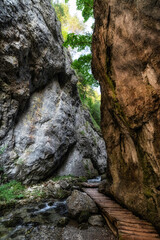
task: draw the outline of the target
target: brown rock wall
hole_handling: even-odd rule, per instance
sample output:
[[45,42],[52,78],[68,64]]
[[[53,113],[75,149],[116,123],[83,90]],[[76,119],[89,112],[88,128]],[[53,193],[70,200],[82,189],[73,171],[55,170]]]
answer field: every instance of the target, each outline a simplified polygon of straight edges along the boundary
[[153,1],[149,0],[143,1],[136,0],[132,1],[118,0],[95,0],[94,6],[95,22],[95,26],[92,49],[93,55],[92,69],[95,76],[100,82],[102,93],[102,129],[104,138],[106,142],[109,159],[109,171],[111,186],[109,190],[117,199],[128,207],[152,222],[160,229],[160,128],[160,26],[160,1]]

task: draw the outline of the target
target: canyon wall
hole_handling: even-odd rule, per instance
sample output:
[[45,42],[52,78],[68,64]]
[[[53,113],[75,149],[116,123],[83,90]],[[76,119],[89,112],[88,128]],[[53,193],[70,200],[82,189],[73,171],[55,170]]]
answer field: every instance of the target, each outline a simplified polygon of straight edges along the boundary
[[92,67],[95,78],[100,82],[102,94],[102,104],[101,108],[102,114],[102,131],[106,143],[109,160],[109,168],[108,175],[109,183],[105,190],[112,195],[120,202],[139,215],[149,220],[160,230],[160,1],[150,0],[134,0],[130,1],[122,0],[95,0],[94,4],[95,24],[92,49],[93,56]]
[[105,144],[101,136],[94,128],[88,111],[83,109],[79,97],[77,89],[77,78],[74,71],[71,68],[71,60],[69,54],[63,47],[63,42],[61,34],[61,27],[54,10],[51,5],[50,0],[30,0],[26,1],[20,0],[12,0],[8,1],[2,0],[0,2],[0,167],[9,179],[15,178],[27,184],[38,182],[54,175],[66,175],[70,174],[78,176],[85,175],[89,177],[105,172],[107,154],[106,156]]

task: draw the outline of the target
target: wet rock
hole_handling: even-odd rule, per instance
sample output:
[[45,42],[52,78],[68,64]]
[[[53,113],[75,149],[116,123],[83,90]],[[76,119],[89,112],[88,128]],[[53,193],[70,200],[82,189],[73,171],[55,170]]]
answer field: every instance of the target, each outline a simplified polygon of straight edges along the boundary
[[12,216],[8,216],[10,217],[8,218],[3,221],[2,220],[2,224],[6,227],[14,227],[18,225],[21,225],[23,223],[23,219],[21,217],[14,215],[10,215]]
[[100,215],[95,215],[91,216],[88,220],[89,224],[93,226],[97,226],[101,227],[104,226],[104,220],[102,216]]
[[[73,217],[75,217],[79,216],[85,212],[87,212],[87,218],[88,216],[89,218],[88,213],[97,213],[98,211],[98,207],[97,209],[96,205],[92,199],[85,193],[81,192],[77,190],[74,190],[71,195],[67,200],[67,205],[69,214]],[[82,217],[83,219],[83,216]]]
[[58,221],[57,226],[62,227],[63,227],[67,225],[69,221],[69,218],[65,217],[63,217]]
[[90,211],[86,210],[85,211],[81,211],[79,216],[78,219],[79,224],[80,223],[87,222],[91,214]]
[[10,235],[11,239],[20,239],[21,238],[22,240],[25,234],[25,229],[21,226],[17,227]]
[[42,209],[45,208],[46,204],[44,203],[40,203],[38,206],[38,208]]
[[[9,240],[13,239],[20,240],[31,240],[29,239],[35,240],[39,239],[40,240],[71,240],[79,239],[83,240],[90,239],[96,240],[101,239],[115,239],[111,232],[105,228],[101,228],[94,226],[94,228],[89,226],[87,223],[83,223],[79,224],[75,221],[71,220],[68,224],[68,219],[66,216],[58,214],[53,207],[53,204],[49,211],[48,207],[44,212],[42,208],[35,212],[37,214],[33,217],[31,217],[31,213],[26,210],[35,208],[37,204],[30,204],[21,208],[13,209],[14,216],[19,215],[23,220],[23,225],[17,225],[13,227],[5,227],[2,223],[0,218],[0,238]],[[54,207],[58,206],[62,204],[62,202],[54,202]],[[51,213],[49,216],[45,216],[43,213],[48,211]],[[9,219],[8,214],[3,218]],[[45,206],[48,206],[47,202]]]
[[63,180],[64,181],[60,181],[60,187],[63,189],[67,190],[71,187],[69,183],[67,181]]

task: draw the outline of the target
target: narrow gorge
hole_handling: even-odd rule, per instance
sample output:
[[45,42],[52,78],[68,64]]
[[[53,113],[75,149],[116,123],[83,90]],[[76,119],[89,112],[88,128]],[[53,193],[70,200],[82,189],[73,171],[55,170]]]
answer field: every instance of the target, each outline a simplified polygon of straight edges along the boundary
[[[50,0],[0,0],[0,7],[0,239],[5,240],[13,239],[18,240],[50,239],[57,240],[100,240],[131,239],[118,236],[118,231],[113,228],[103,211],[107,205],[114,206],[129,215],[134,214],[135,219],[149,225],[149,230],[158,240],[160,231],[160,0],[94,0],[94,6],[91,10],[94,14],[95,21],[92,39],[92,71],[95,79],[100,82],[101,94],[101,127],[102,133],[96,129],[89,111],[81,102],[77,84],[79,79],[78,75],[71,66],[72,60],[70,53],[64,46],[60,23]],[[151,240],[146,231],[144,239]]]

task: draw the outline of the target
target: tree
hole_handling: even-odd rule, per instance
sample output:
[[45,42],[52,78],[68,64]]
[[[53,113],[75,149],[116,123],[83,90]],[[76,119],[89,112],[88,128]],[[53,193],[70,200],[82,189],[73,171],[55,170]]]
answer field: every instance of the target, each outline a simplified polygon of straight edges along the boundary
[[[77,59],[73,61],[72,66],[76,71],[79,79],[78,86],[79,94],[82,102],[89,110],[95,127],[99,128],[100,122],[100,95],[96,92],[94,88],[99,86],[99,83],[95,79],[92,74],[91,67],[91,62],[92,58],[91,53],[92,33],[85,33],[82,29],[78,28],[76,29],[79,31],[71,31],[73,32],[68,31],[68,34],[65,35],[65,39],[64,46],[68,48],[69,47],[83,54]],[[84,23],[85,22],[91,17],[93,17],[93,0],[78,0],[76,1],[77,5],[77,9],[82,11],[82,15],[84,19]],[[68,18],[64,18],[64,14],[65,16],[67,15],[63,13],[61,9],[62,5],[61,5],[59,10],[57,6],[56,7],[56,12],[58,9],[58,15],[60,20],[62,24],[62,32],[64,32],[63,28],[68,20]],[[70,0],[64,0],[67,4]],[[71,22],[72,26],[73,22]],[[63,23],[64,20],[64,25]]]
[[[76,0],[77,8],[77,9],[82,11],[82,15],[84,19],[85,23],[90,17],[93,17],[93,0]],[[68,1],[70,0],[65,0],[66,3],[70,2]]]
[[54,8],[56,12],[58,18],[61,23],[62,34],[64,41],[67,40],[68,33],[71,33],[78,34],[78,33],[83,31],[84,29],[84,25],[82,21],[81,23],[77,16],[71,16],[69,12],[69,8],[66,4],[60,3],[58,2],[60,1],[56,1],[56,3],[53,3],[53,0],[51,1],[52,5]]

